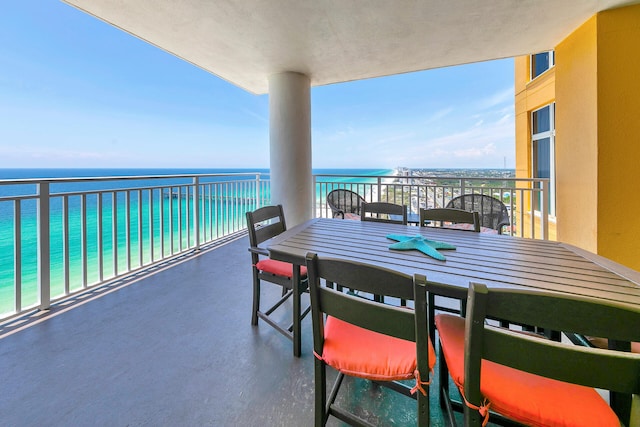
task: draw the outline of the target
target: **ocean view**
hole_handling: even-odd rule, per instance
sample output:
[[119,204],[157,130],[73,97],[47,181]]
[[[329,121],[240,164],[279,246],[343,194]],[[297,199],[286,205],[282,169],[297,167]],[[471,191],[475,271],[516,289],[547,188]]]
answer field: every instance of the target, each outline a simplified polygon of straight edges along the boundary
[[[191,196],[187,193],[178,195],[154,191],[134,192],[126,202],[124,189],[166,186],[174,191],[184,191],[191,182],[189,178],[169,178],[165,179],[56,183],[50,185],[50,194],[92,191],[96,193],[85,196],[69,196],[65,205],[62,197],[52,197],[50,208],[50,250],[51,296],[64,295],[66,273],[70,292],[82,289],[84,283],[93,284],[115,271],[124,271],[130,266],[145,265],[156,259],[193,244],[194,236],[189,230],[194,212],[189,213]],[[36,184],[0,185],[0,314],[10,312],[14,308],[16,273],[15,204],[10,201],[2,202],[2,198],[36,194]],[[216,194],[202,195],[203,211],[212,213],[207,225],[210,230],[237,230],[244,225],[244,210],[252,210],[256,205],[237,206],[236,200],[251,200],[250,186],[244,183],[256,181],[252,175],[226,176],[208,178],[205,182],[225,181]],[[261,174],[263,179],[268,179],[268,169],[5,169],[0,171],[0,180],[19,180],[43,178],[71,178],[153,176],[192,174]],[[37,215],[35,199],[20,202],[20,265],[17,272],[20,276],[21,306],[28,307],[37,303],[38,256],[37,251]],[[312,173],[326,175],[359,175],[352,180],[367,182],[361,176],[391,176],[397,171],[390,169],[317,169]],[[342,177],[325,177],[324,181],[347,182],[353,179]],[[98,199],[98,191],[111,190],[115,196]],[[64,246],[68,252],[68,271],[65,273]],[[167,217],[180,215],[180,221],[169,222]],[[133,257],[131,248],[141,250]],[[84,237],[81,232],[83,226],[88,231]],[[221,198],[223,202],[212,202],[215,197]],[[68,225],[63,221],[65,209]],[[114,228],[118,231],[115,240],[113,234]],[[160,223],[161,216],[165,218],[162,227]],[[130,226],[125,225],[128,217]],[[66,237],[63,226],[68,230]],[[143,218],[140,225],[137,218]],[[102,214],[98,215],[100,205]]]

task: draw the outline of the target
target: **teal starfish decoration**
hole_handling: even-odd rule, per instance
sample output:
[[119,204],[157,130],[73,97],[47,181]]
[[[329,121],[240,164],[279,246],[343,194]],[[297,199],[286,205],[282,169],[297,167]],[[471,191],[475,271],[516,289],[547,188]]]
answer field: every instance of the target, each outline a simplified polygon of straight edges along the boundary
[[429,256],[438,260],[444,261],[445,257],[436,250],[439,249],[447,249],[445,250],[457,249],[453,245],[446,243],[427,239],[420,235],[410,236],[390,234],[386,236],[387,238],[398,241],[398,243],[390,244],[389,249],[396,250],[417,250]]

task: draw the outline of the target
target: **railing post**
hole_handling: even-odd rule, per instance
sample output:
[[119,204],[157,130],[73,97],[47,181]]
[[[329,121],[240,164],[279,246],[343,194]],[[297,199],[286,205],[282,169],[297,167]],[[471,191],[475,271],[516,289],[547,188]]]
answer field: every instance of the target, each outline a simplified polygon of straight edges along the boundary
[[543,240],[548,240],[548,225],[549,203],[549,193],[550,185],[549,180],[545,180],[541,183],[542,185],[542,198],[541,221],[541,232]]
[[258,173],[256,176],[255,196],[256,202],[256,209],[260,208],[261,207],[260,190],[260,179],[261,175]]
[[15,278],[14,309],[17,314],[22,310],[22,230],[21,224],[22,220],[21,207],[21,202],[17,199],[14,203],[14,216],[15,220],[14,231],[14,276]]
[[194,187],[193,196],[194,200],[193,204],[194,216],[194,223],[195,245],[195,249],[196,251],[200,250],[200,208],[199,185],[199,177],[195,176],[193,180]]
[[42,182],[37,185],[38,191],[37,216],[38,230],[38,282],[39,308],[44,311],[50,307],[50,301],[51,297],[50,293],[50,190],[48,182]]
[[[312,186],[313,201],[312,205],[313,211],[313,218],[319,217],[318,216],[318,212],[317,210],[318,206],[317,193],[318,195],[317,188],[317,176],[314,174],[312,177]],[[323,215],[319,215],[320,217]]]
[[[382,179],[379,175],[377,178],[377,201],[382,201],[381,198],[382,193],[381,192],[381,181]],[[387,199],[386,201],[388,201]],[[387,196],[388,198],[388,195]]]

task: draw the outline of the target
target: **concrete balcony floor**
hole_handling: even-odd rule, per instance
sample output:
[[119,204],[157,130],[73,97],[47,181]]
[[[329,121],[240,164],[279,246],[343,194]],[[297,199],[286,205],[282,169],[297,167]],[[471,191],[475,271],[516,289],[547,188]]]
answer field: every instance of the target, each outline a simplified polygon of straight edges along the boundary
[[[291,342],[264,323],[252,328],[250,324],[251,298],[251,273],[247,236],[215,248],[206,250],[148,274],[97,290],[71,304],[56,304],[50,311],[39,313],[22,323],[15,321],[0,328],[0,382],[3,392],[0,401],[0,424],[10,426],[313,426],[313,367],[311,319],[305,318],[301,358],[293,358]],[[381,425],[415,425],[415,401],[362,380],[347,379],[341,391],[340,400],[348,407],[358,407],[360,414]],[[432,426],[446,425],[435,398],[437,390],[432,383],[431,394]],[[273,300],[279,295],[278,287],[266,285]],[[283,319],[290,320],[290,306],[282,312]],[[333,418],[329,425],[342,425]]]

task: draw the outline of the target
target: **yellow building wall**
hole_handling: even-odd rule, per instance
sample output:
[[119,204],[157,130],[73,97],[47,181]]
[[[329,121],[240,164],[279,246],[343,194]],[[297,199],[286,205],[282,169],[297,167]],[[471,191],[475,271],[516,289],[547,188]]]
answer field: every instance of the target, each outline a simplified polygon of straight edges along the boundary
[[575,245],[593,252],[597,252],[598,182],[597,166],[598,162],[598,138],[597,55],[596,43],[597,37],[597,20],[595,15],[555,48],[556,60],[556,211],[558,221],[558,239]]
[[602,12],[598,16],[598,222],[598,253],[640,271],[640,222],[637,216],[640,212],[640,124],[640,4],[623,8]]
[[[556,222],[550,222],[550,236],[557,235],[557,239],[586,249],[621,263],[636,270],[640,270],[640,222],[635,216],[640,210],[640,198],[637,187],[640,183],[640,5],[633,5],[600,13],[587,20],[555,48],[555,68],[530,82],[530,56],[515,58],[516,177],[532,177],[531,162],[530,115],[533,110],[556,101]],[[526,211],[530,206],[519,204],[517,208]],[[525,233],[530,228],[530,224],[524,224]],[[525,215],[525,222],[530,221],[530,216]]]
[[599,13],[584,23],[556,47],[556,158],[558,239],[597,253],[640,271],[640,222],[635,216],[640,210],[640,198],[636,187],[640,182],[640,58],[640,4]]

